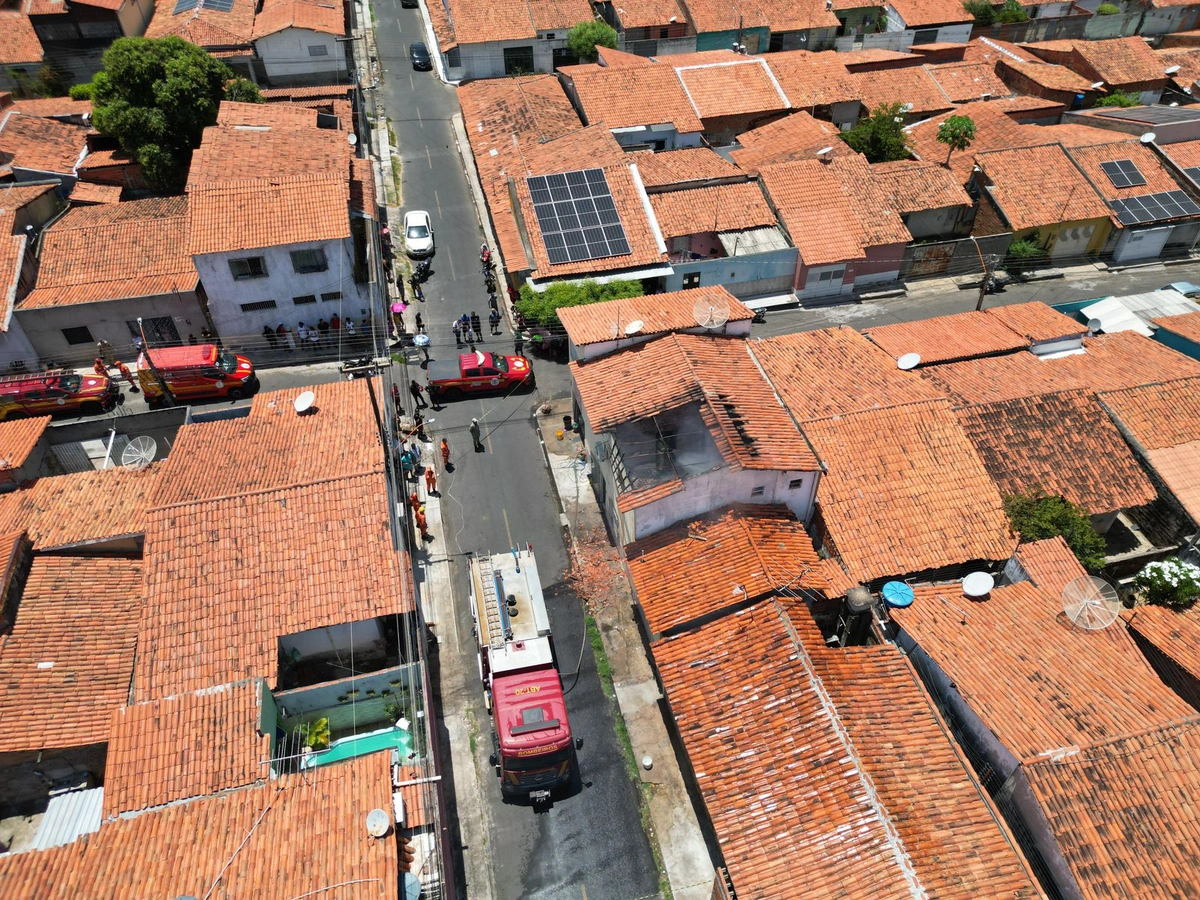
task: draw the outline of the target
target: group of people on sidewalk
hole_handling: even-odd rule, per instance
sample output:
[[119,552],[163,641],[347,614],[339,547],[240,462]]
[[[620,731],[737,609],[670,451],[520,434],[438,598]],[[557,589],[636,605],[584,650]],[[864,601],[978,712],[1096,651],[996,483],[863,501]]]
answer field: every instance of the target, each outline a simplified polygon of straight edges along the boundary
[[[451,324],[455,336],[456,346],[461,347],[465,344],[472,344],[485,341],[482,330],[482,321],[477,312],[472,311],[470,314],[464,313]],[[493,307],[489,314],[489,336],[501,336],[500,326],[502,318],[497,308]]]
[[328,320],[322,318],[314,325],[306,325],[303,321],[299,322],[294,332],[282,322],[275,328],[265,324],[262,333],[269,349],[290,351],[298,349],[316,350],[329,343],[337,344],[341,341],[352,342],[359,340],[360,336],[358,327],[352,318],[342,318],[335,314]]

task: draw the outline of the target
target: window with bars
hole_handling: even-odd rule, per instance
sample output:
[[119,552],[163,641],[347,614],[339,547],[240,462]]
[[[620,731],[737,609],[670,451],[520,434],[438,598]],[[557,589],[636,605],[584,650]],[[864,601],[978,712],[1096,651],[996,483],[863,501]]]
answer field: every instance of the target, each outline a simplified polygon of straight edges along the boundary
[[303,296],[292,297],[294,305],[300,305],[316,303],[316,295],[301,295]]
[[229,259],[229,266],[234,280],[241,280],[268,276],[264,257]]
[[290,255],[295,273],[301,274],[323,272],[328,269],[326,257],[323,249],[315,248],[306,250],[292,251]]
[[324,45],[308,45],[308,55],[311,57],[325,57],[329,55],[329,48]]
[[321,299],[324,301],[334,301],[342,299],[342,292],[338,291],[321,293]]
[[275,300],[266,300],[240,304],[240,307],[243,312],[251,312],[277,308],[277,304]]

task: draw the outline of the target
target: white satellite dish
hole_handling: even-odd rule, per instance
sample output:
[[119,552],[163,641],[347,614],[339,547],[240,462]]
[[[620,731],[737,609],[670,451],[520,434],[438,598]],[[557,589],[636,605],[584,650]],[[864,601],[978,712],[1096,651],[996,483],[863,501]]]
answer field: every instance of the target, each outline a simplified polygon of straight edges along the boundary
[[630,336],[634,335],[641,331],[644,327],[644,321],[637,319],[630,322],[625,326],[624,331],[625,335]]
[[1091,84],[1090,89],[1094,90],[1099,89],[1104,85],[1104,81],[1099,81]]
[[1179,72],[1181,67],[1178,65],[1172,65],[1164,70],[1164,74],[1169,75],[1173,75]]
[[147,466],[155,460],[157,449],[157,443],[154,438],[144,435],[133,438],[122,451],[121,460],[122,466],[126,468],[142,468]]
[[819,157],[827,155],[832,153],[833,148],[832,146],[828,146],[823,148],[816,151],[816,155]]
[[1087,323],[1087,326],[1089,334],[1096,334],[1101,330],[1103,325],[1102,320],[1095,318],[1090,318]]
[[1141,135],[1139,139],[1141,143],[1145,144],[1149,144],[1155,142],[1157,135],[1153,132],[1148,132]]
[[962,579],[962,589],[965,596],[972,598],[979,598],[986,597],[991,591],[995,583],[993,576],[986,572],[979,571],[970,573]]
[[303,414],[312,408],[315,402],[315,393],[310,390],[302,393],[296,398],[293,405],[295,410],[298,414]]
[[1121,608],[1120,598],[1115,588],[1104,579],[1096,576],[1084,575],[1074,579],[1065,586],[1062,595],[1064,613],[1075,626],[1088,630],[1100,630],[1112,624],[1119,615]]
[[920,354],[913,352],[902,355],[897,361],[897,368],[906,371],[911,370],[920,364],[921,360]]
[[371,809],[366,818],[366,828],[369,835],[376,838],[382,838],[388,833],[391,827],[391,821],[387,812],[381,808]]
[[347,134],[347,140],[350,146],[354,147],[358,143],[358,139],[356,135],[352,132]]
[[719,328],[729,320],[730,310],[728,302],[722,297],[697,299],[692,310],[697,324],[706,328]]

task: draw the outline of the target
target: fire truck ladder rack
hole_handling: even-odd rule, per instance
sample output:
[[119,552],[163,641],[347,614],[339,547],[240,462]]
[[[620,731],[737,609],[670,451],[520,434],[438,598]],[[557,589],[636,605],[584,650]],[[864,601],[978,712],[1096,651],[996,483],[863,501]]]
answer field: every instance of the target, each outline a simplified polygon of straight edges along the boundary
[[488,644],[492,649],[498,649],[504,646],[511,626],[500,596],[498,577],[494,570],[491,558],[487,556],[477,556],[482,605]]
[[75,374],[73,370],[61,368],[59,369],[51,369],[41,372],[35,372],[0,376],[0,384],[15,383],[34,381],[42,381],[70,374]]

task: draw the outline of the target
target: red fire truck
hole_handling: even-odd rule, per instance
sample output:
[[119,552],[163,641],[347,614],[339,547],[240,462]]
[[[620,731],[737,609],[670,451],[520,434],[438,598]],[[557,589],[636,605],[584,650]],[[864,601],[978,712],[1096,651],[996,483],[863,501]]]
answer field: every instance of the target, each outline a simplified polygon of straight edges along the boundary
[[535,801],[550,799],[553,791],[571,782],[577,764],[565,702],[552,643],[550,626],[532,547],[507,553],[473,558],[470,563],[472,612],[478,645],[479,670],[493,722],[493,764],[497,766],[503,794],[524,795]]

